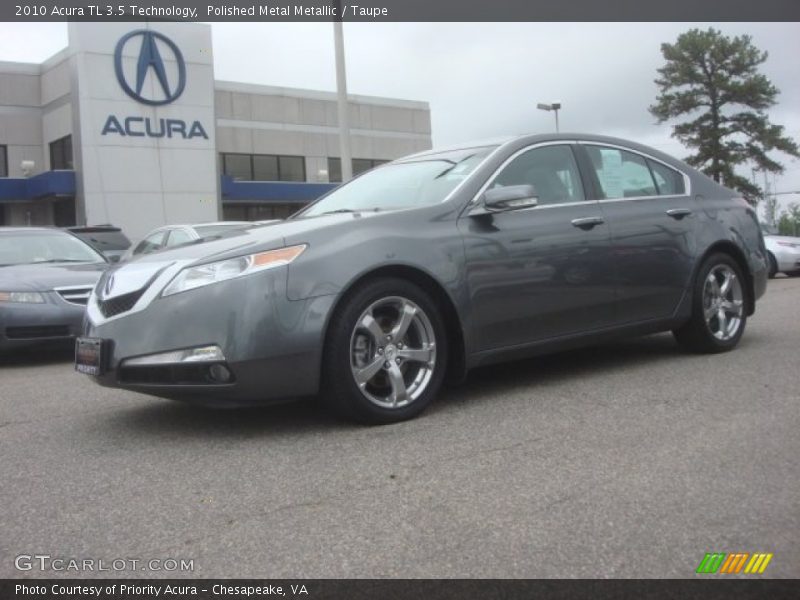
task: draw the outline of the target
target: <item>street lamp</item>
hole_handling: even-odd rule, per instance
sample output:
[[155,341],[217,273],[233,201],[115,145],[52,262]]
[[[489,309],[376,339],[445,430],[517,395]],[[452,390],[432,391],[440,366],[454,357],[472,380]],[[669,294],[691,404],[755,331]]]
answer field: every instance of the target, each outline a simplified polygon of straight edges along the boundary
[[562,105],[560,102],[554,102],[550,103],[538,103],[537,106],[538,109],[546,111],[554,111],[555,117],[556,131],[558,134],[559,130],[558,110],[561,109]]
[[352,177],[352,162],[350,141],[349,112],[347,93],[345,58],[341,5],[341,0],[336,0],[336,17],[333,21],[336,69],[337,95],[341,169],[341,182],[348,182]]

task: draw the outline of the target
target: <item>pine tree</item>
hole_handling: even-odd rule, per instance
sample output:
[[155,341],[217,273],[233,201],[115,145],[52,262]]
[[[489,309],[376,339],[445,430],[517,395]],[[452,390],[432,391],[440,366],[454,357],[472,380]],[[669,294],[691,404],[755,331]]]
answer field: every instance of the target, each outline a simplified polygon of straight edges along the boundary
[[767,60],[768,54],[755,47],[747,35],[730,38],[711,28],[705,31],[694,29],[680,35],[674,44],[663,44],[660,49],[667,63],[658,70],[659,78],[655,80],[660,93],[649,110],[661,123],[681,116],[691,119],[674,125],[673,136],[695,151],[685,161],[699,169],[719,183],[738,190],[753,203],[764,197],[764,191],[754,183],[736,173],[735,168],[743,164],[759,170],[780,174],[784,166],[769,156],[769,152],[776,150],[795,157],[800,156],[797,144],[784,134],[784,127],[771,123],[765,111],[775,105],[779,90],[757,68]]

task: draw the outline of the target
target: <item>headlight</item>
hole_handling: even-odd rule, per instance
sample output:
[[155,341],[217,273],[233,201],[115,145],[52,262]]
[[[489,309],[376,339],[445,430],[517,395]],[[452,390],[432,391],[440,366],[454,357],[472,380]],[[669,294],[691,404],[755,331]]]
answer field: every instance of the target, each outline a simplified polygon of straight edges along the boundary
[[239,257],[187,268],[181,271],[162,292],[162,297],[186,291],[211,284],[247,275],[268,269],[289,264],[307,248],[307,244],[303,244]]
[[0,302],[29,303],[44,303],[45,301],[44,296],[38,292],[0,292]]

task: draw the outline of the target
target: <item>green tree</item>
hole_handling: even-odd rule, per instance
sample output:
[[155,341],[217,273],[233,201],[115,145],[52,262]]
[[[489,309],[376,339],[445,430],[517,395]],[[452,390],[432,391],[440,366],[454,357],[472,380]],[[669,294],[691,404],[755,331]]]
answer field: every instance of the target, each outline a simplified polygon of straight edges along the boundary
[[674,125],[673,136],[694,151],[686,161],[720,183],[738,190],[753,203],[763,197],[764,192],[758,185],[737,174],[735,168],[740,165],[748,164],[756,169],[779,174],[783,172],[783,166],[767,154],[776,150],[796,157],[800,155],[797,144],[784,134],[784,127],[771,123],[765,111],[774,105],[779,91],[757,68],[767,60],[768,54],[755,47],[747,35],[728,37],[712,28],[705,31],[694,29],[680,35],[674,44],[663,43],[660,49],[667,63],[658,70],[659,77],[655,81],[660,91],[656,101],[649,109],[659,122],[685,117],[689,119]]
[[778,231],[779,235],[796,236],[800,233],[800,204],[796,203],[792,203],[788,206],[788,210],[782,211],[778,224]]

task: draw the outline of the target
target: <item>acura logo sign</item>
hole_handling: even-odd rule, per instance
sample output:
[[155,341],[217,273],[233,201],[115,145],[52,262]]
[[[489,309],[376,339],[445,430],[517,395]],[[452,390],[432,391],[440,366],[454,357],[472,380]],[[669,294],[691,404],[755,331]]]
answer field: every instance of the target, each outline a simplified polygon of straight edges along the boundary
[[[114,63],[117,80],[124,91],[131,97],[144,104],[156,106],[168,104],[176,100],[184,90],[186,82],[186,66],[181,52],[174,42],[161,33],[145,29],[130,32],[121,38],[117,44],[114,55]],[[136,68],[135,79],[127,77],[123,65],[123,55],[128,44],[134,44],[141,39]],[[161,51],[168,51],[177,68],[177,76],[173,73],[168,74]],[[154,78],[154,92],[145,89],[145,81],[151,72]]]
[[[127,95],[141,103],[152,106],[166,105],[178,99],[183,92],[186,84],[186,65],[180,50],[173,41],[161,33],[147,29],[140,29],[129,32],[118,41],[114,54],[114,66],[117,80]],[[118,116],[113,114],[107,116],[101,135],[116,135],[124,137],[173,138],[190,139],[195,138],[210,139],[199,120],[187,121],[182,119],[140,115]],[[126,71],[123,61],[127,50],[127,56],[137,56],[135,73],[129,67]]]

